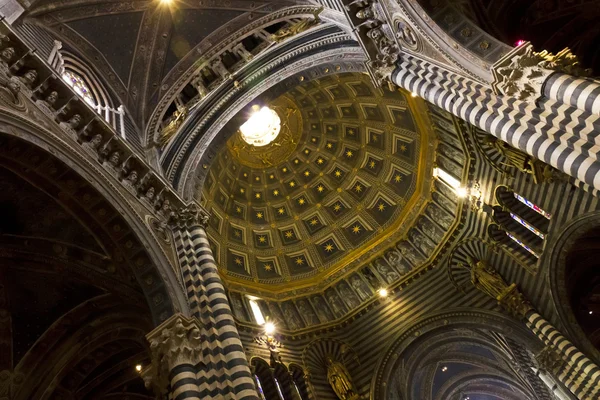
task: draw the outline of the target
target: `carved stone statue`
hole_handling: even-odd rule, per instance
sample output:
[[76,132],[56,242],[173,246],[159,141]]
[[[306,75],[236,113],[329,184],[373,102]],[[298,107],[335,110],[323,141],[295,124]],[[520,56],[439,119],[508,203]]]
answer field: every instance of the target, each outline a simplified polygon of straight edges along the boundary
[[404,258],[405,258],[415,267],[420,265],[424,260],[422,256],[410,243],[403,241],[396,246]]
[[31,89],[33,85],[37,79],[38,75],[37,71],[33,69],[29,69],[31,70],[26,71],[24,75],[20,77],[20,80],[26,88]]
[[74,114],[68,121],[59,123],[59,126],[71,134],[71,135],[76,137],[76,129],[77,129],[81,122],[81,116],[78,114]]
[[312,298],[312,302],[318,315],[321,320],[321,321],[326,322],[334,318],[334,317],[329,311],[329,309],[327,305],[321,296],[315,296],[313,297]]
[[321,21],[319,15],[324,9],[324,7],[321,7],[313,13],[315,19],[305,19],[301,21],[297,22],[293,24],[288,27],[284,27],[271,36],[271,40],[277,43],[281,42],[288,38],[296,35],[307,30],[312,27],[318,25]]
[[303,300],[298,301],[297,306],[300,313],[304,319],[307,324],[307,325],[311,326],[312,325],[318,325],[320,322],[315,313],[313,312],[308,303],[305,299],[301,299]]
[[231,74],[230,73],[225,66],[221,59],[217,58],[218,59],[213,60],[210,64],[211,69],[215,72],[216,75],[223,79],[227,79]]
[[183,123],[187,116],[188,112],[187,108],[183,107],[180,109],[176,110],[170,118],[166,126],[162,129],[161,134],[159,141],[159,146],[164,147],[175,134],[179,128]]
[[138,173],[136,170],[132,170],[128,175],[123,181],[123,185],[130,189],[134,190],[135,192],[135,186],[138,181]]
[[5,75],[7,75],[9,70],[9,63],[13,58],[15,54],[15,51],[13,47],[9,47],[4,49],[0,52],[0,71]]
[[377,271],[385,281],[388,284],[390,284],[396,280],[399,279],[399,275],[388,266],[378,261],[375,262],[375,267]]
[[367,299],[371,296],[371,294],[367,286],[363,280],[357,275],[353,275],[351,279],[351,284],[357,294],[361,300],[361,301],[365,301]]
[[150,186],[146,191],[142,197],[142,199],[146,201],[151,204],[153,203],[155,196],[155,188],[152,186]]
[[509,288],[509,286],[497,272],[493,268],[483,261],[478,261],[468,256],[468,260],[471,270],[471,282],[480,290],[492,297],[498,300],[506,293]]
[[96,134],[87,142],[83,142],[83,147],[90,151],[94,153],[98,153],[98,151],[103,139],[102,135],[98,134]]
[[45,114],[51,118],[55,117],[54,116],[54,105],[58,98],[58,94],[56,91],[52,91],[44,100],[40,99],[41,100],[36,100],[36,103]]
[[342,316],[344,313],[344,309],[341,303],[340,299],[336,293],[332,291],[330,291],[326,293],[326,295],[327,299],[331,308],[336,316]]
[[111,169],[115,172],[118,170],[120,162],[121,156],[119,151],[115,151],[110,154],[110,155],[108,159],[104,162],[104,165]]
[[357,393],[351,381],[349,372],[341,363],[332,359],[332,357],[327,357],[327,380],[335,393],[340,400],[350,400],[357,399],[358,397]]

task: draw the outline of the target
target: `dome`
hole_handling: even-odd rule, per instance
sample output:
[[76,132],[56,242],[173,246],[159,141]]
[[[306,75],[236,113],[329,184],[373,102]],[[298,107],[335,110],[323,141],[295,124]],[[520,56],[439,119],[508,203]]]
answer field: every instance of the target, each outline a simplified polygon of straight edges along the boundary
[[[343,73],[306,81],[302,77],[293,85],[279,85],[253,102],[254,110],[243,109],[227,128],[231,137],[218,153],[209,171],[200,198],[211,214],[208,234],[222,272],[233,285],[251,288],[262,295],[281,296],[289,292],[316,290],[352,269],[355,262],[377,256],[406,230],[424,191],[424,170],[431,176],[427,143],[427,129],[423,122],[422,101],[400,91],[388,92],[375,88],[365,73]],[[239,126],[255,113],[258,107],[269,110],[280,118],[281,130],[271,143],[259,146],[248,144]]]

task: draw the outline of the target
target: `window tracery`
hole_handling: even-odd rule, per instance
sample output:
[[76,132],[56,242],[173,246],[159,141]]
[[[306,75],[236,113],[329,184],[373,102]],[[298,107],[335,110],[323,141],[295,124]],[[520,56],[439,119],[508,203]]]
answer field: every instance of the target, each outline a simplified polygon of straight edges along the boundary
[[82,77],[74,72],[69,70],[65,70],[62,74],[62,77],[65,82],[71,86],[76,93],[80,96],[92,107],[96,109],[96,101],[92,94],[90,89],[87,84]]

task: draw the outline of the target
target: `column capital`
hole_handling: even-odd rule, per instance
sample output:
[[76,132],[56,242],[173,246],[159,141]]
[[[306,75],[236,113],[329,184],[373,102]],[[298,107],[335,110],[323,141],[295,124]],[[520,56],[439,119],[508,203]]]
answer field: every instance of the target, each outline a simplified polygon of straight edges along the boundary
[[545,371],[551,374],[555,374],[563,368],[565,364],[565,360],[561,356],[555,349],[549,346],[545,346],[539,353],[535,355],[535,359],[538,364],[540,369]]
[[208,211],[203,207],[194,203],[192,203],[187,206],[172,212],[169,218],[169,222],[172,226],[187,227],[198,225],[206,228],[210,217]]
[[567,47],[556,54],[552,54],[547,51],[535,52],[531,43],[526,42],[505,55],[491,67],[493,78],[492,87],[495,93],[513,96],[521,100],[535,100],[542,95],[543,85],[547,78],[555,72],[560,72],[574,76],[587,76],[591,75],[591,70],[585,69],[581,66],[577,57]]
[[202,343],[201,324],[195,317],[187,317],[182,314],[175,314],[165,321],[146,336],[150,346],[152,365],[141,373],[147,386],[151,384],[161,393],[167,390],[170,371],[177,366],[186,364],[195,365],[201,361],[202,357]]

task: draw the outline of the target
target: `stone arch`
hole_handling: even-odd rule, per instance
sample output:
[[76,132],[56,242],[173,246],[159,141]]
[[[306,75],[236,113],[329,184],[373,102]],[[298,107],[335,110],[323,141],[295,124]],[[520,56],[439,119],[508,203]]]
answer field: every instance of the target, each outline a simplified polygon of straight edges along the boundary
[[[438,335],[444,335],[455,329],[470,330],[474,329],[489,330],[511,338],[533,353],[537,353],[543,346],[523,325],[514,319],[494,311],[488,311],[465,308],[458,308],[453,310],[433,313],[422,317],[410,325],[401,330],[385,352],[376,368],[371,383],[371,400],[392,398],[390,392],[392,385],[404,394],[406,383],[415,372],[415,367],[419,364],[412,360],[406,360],[408,350],[412,351],[427,341],[427,339]],[[409,375],[404,383],[399,381],[395,373],[401,368]],[[487,378],[502,380],[501,374],[493,374]]]
[[[20,157],[21,153],[15,152],[18,148],[36,154],[39,158],[48,159],[66,171],[79,181],[86,184],[91,193],[96,193],[118,220],[123,221],[124,227],[130,230],[131,247],[127,243],[114,242],[115,251],[123,256],[121,262],[130,264],[138,282],[143,289],[146,301],[152,312],[154,323],[158,324],[176,312],[189,313],[188,305],[181,285],[167,253],[160,245],[157,239],[146,225],[144,219],[128,201],[119,189],[106,176],[103,170],[92,160],[88,159],[80,152],[38,125],[29,120],[2,112],[0,116],[0,139],[4,142],[0,149],[0,159],[7,162],[21,175],[31,174],[28,179],[35,179],[53,186],[60,192],[60,183],[49,174],[43,175],[36,172],[35,160],[31,157]],[[78,205],[77,212],[80,216],[92,211]],[[65,201],[71,205],[75,204],[72,198],[67,200],[57,199],[59,204]]]
[[600,227],[600,211],[595,211],[578,216],[570,221],[561,231],[554,234],[547,246],[545,262],[547,266],[547,277],[550,287],[550,292],[560,323],[564,330],[565,335],[575,342],[582,351],[596,362],[600,361],[600,352],[591,342],[580,325],[571,306],[566,282],[568,266],[567,258],[576,241],[591,231]]

